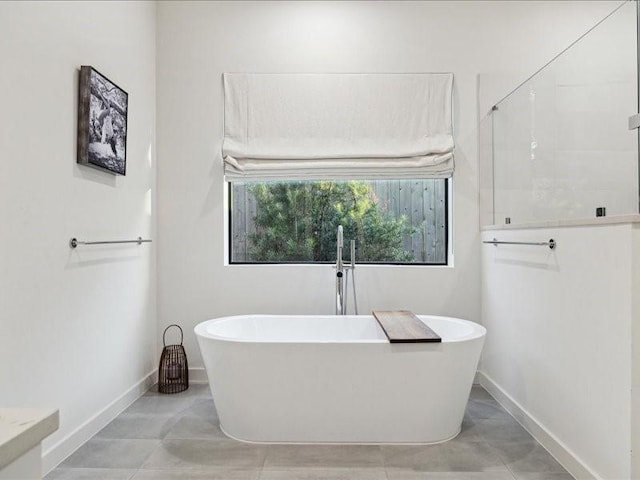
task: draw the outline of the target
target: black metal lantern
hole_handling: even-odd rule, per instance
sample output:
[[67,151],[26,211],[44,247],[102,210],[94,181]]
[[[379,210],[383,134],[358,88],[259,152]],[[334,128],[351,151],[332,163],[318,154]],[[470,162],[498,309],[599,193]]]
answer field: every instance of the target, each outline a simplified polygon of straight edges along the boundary
[[[158,392],[170,394],[181,392],[187,389],[189,384],[188,371],[188,364],[185,350],[183,346],[183,331],[181,327],[175,324],[171,324],[165,329],[163,335],[163,343],[164,347],[160,358],[159,369]],[[176,327],[180,330],[181,338],[179,345],[166,345],[166,340],[165,338],[167,330],[172,327]]]

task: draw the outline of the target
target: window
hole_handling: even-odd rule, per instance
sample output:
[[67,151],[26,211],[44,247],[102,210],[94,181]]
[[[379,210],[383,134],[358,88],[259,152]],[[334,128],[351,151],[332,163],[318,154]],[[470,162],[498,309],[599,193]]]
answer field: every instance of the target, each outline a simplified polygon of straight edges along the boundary
[[447,265],[447,211],[447,179],[422,179],[417,180],[331,181],[249,182],[234,182],[229,184],[230,226],[230,263],[331,263],[336,261],[336,234],[338,225],[343,225],[346,253],[349,240],[356,239],[356,261],[360,263]]
[[[229,183],[229,258],[231,263],[335,263],[337,228],[342,224],[346,248],[352,238],[356,243],[356,259],[358,263],[443,265],[447,263],[447,185],[454,172],[454,144],[452,114],[453,73],[371,74],[297,74],[225,73],[223,77],[225,106],[224,133],[222,148],[225,178]],[[376,177],[375,181],[351,180]]]

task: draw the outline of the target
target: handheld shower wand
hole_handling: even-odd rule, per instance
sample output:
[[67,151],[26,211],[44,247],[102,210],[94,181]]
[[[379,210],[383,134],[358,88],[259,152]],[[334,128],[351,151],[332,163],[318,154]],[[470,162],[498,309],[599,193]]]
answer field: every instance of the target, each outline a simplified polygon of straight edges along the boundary
[[344,305],[344,271],[342,258],[343,252],[343,246],[344,242],[343,237],[343,226],[339,224],[337,234],[337,242],[336,265],[336,315],[343,315],[345,310]]
[[[356,292],[355,275],[355,265],[356,251],[355,240],[351,240],[350,242],[351,274],[353,295],[354,305],[354,311],[357,316],[358,314],[358,308]],[[348,289],[348,283],[347,286]],[[345,303],[346,306],[346,300]]]

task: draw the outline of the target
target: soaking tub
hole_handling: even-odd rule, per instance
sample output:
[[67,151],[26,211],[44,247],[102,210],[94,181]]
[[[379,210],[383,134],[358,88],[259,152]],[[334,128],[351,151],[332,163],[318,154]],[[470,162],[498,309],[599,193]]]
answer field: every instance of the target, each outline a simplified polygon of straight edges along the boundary
[[485,327],[461,319],[433,316],[418,317],[442,337],[442,343],[390,344],[373,316],[290,316],[250,315],[219,318],[200,323],[195,330],[222,428],[229,437],[248,442],[315,443],[432,443],[446,441],[459,433],[486,332]]

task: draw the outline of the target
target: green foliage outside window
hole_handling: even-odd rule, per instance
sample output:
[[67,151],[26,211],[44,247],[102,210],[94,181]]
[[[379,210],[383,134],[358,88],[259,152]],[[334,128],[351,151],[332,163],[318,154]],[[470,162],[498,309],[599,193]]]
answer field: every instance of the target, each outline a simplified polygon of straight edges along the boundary
[[373,262],[413,262],[413,255],[403,248],[403,236],[414,234],[415,228],[409,225],[405,216],[394,218],[378,201],[370,185],[362,181],[337,182],[323,181],[317,182],[252,183],[248,190],[255,196],[257,207],[255,219],[255,232],[249,234],[249,256],[253,262],[333,262],[336,258],[336,236],[338,224],[344,227],[345,248],[348,252],[349,239],[356,240],[356,261]]

